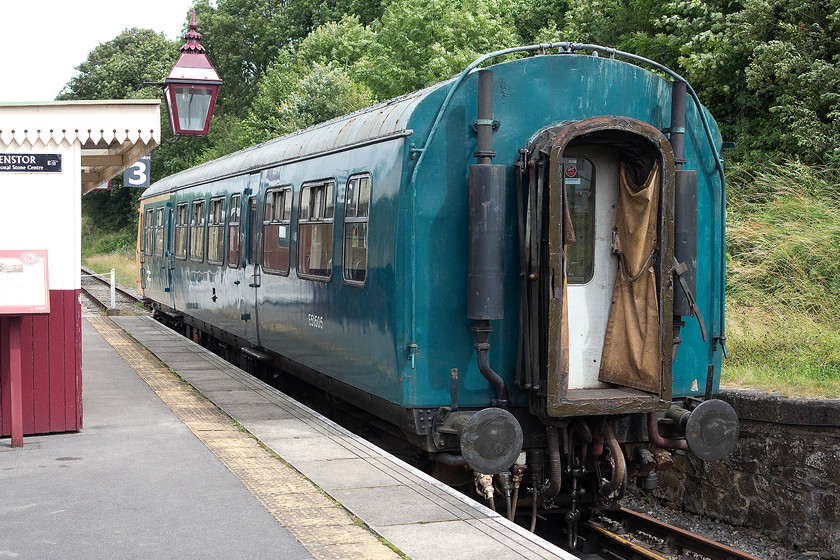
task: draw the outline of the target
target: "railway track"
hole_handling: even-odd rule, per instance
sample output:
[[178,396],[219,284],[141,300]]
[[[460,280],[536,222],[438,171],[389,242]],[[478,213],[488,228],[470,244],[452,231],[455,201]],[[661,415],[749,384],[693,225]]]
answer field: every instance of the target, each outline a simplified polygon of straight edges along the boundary
[[122,287],[114,285],[114,304],[111,306],[111,289],[109,275],[97,275],[92,271],[82,267],[81,272],[81,290],[84,297],[84,301],[97,310],[108,315],[131,314],[143,313],[139,297]]
[[583,558],[670,560],[677,558],[706,558],[712,560],[761,560],[754,556],[718,542],[706,538],[623,507],[616,511],[608,513],[606,518],[590,521],[582,528],[588,549],[592,555]]

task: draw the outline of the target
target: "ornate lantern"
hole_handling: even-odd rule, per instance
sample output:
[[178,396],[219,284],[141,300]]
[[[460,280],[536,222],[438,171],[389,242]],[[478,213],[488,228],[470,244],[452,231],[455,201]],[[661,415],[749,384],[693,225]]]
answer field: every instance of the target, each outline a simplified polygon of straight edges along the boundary
[[187,135],[204,136],[208,133],[219,88],[222,82],[199,42],[201,36],[197,31],[195,11],[193,8],[190,24],[190,30],[183,36],[187,41],[180,49],[181,55],[165,80],[163,86],[165,99],[172,133],[176,136]]

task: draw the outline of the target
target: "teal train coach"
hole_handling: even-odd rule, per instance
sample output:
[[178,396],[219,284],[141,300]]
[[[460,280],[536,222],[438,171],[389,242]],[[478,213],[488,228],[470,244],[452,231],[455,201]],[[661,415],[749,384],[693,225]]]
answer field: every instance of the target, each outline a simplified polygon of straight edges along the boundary
[[555,43],[509,49],[483,56],[451,80],[214,160],[157,181],[142,195],[139,258],[140,286],[160,318],[251,370],[300,379],[386,422],[425,456],[436,473],[474,472],[476,493],[493,502],[503,496],[511,518],[521,494],[525,513],[560,511],[572,542],[581,516],[619,501],[629,481],[648,489],[656,485],[656,449],[683,449],[709,461],[728,455],[737,441],[738,421],[730,407],[716,398],[724,347],[725,191],[719,128],[684,79],[656,62],[596,45]]

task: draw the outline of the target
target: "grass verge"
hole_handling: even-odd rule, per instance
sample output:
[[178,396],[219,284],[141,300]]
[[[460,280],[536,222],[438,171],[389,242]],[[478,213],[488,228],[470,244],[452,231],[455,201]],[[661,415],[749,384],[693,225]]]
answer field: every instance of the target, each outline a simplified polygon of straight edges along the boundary
[[133,254],[121,253],[110,253],[106,254],[94,255],[82,257],[82,265],[100,274],[105,274],[114,268],[117,283],[123,286],[139,289],[137,269],[137,265]]
[[83,217],[82,223],[81,258],[82,265],[100,274],[108,273],[114,268],[117,283],[127,287],[138,288],[136,257],[136,229],[130,228],[111,233],[103,232],[97,228],[92,226],[87,218]]
[[724,360],[721,384],[776,391],[792,396],[840,398],[840,335],[835,326],[840,310],[840,261],[837,256],[840,245],[840,179],[834,171],[787,161],[784,165],[769,164],[755,175],[736,168],[731,172],[727,234],[728,252],[726,333],[729,359]]

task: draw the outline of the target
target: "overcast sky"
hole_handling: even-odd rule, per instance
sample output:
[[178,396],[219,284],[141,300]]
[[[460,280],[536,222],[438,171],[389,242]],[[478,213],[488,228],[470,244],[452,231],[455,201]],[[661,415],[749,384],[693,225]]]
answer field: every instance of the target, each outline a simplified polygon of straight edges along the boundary
[[[54,100],[64,85],[75,75],[75,67],[82,63],[96,46],[114,38],[124,30],[134,27],[154,29],[172,40],[182,38],[182,29],[187,23],[192,0],[143,0],[139,2],[122,2],[111,0],[0,0],[0,40],[2,56],[0,66],[0,102],[25,102]],[[203,31],[199,20],[198,31]]]

